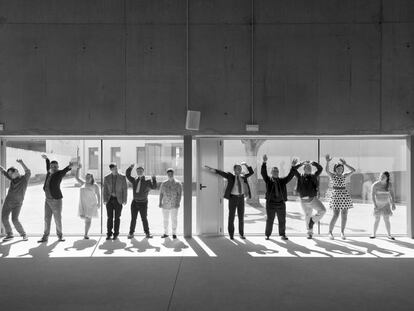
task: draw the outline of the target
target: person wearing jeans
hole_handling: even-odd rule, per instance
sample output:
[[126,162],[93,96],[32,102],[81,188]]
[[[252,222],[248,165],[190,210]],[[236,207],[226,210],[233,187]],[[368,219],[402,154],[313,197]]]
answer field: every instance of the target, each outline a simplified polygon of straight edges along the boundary
[[148,194],[151,189],[156,189],[157,185],[156,177],[157,176],[153,175],[150,181],[146,179],[144,173],[144,168],[141,166],[137,167],[136,171],[137,173],[137,178],[134,178],[130,175],[134,165],[133,163],[126,171],[126,176],[128,180],[132,185],[133,189],[133,199],[131,205],[131,218],[130,229],[128,237],[131,240],[134,236],[134,235],[138,213],[139,212],[141,217],[143,228],[147,238],[152,238],[150,232],[147,218],[148,204]]
[[10,213],[12,216],[12,221],[16,229],[21,236],[26,242],[27,236],[18,218],[21,210],[29,179],[30,179],[31,173],[28,168],[21,159],[17,159],[17,162],[23,167],[25,171],[25,175],[21,176],[17,168],[11,167],[6,170],[0,166],[0,171],[6,178],[10,180],[10,184],[8,192],[3,205],[2,212],[2,221],[4,225],[6,233],[6,237],[2,241],[7,241],[13,239],[14,237],[11,225],[10,224],[9,219]]
[[[312,239],[313,235],[313,227],[315,223],[319,222],[326,213],[326,209],[321,201],[317,198],[318,188],[318,177],[321,173],[323,169],[321,165],[316,162],[312,162],[306,161],[299,164],[295,167],[294,173],[297,179],[297,191],[299,194],[302,208],[305,214],[305,222],[307,230],[308,239]],[[304,174],[300,174],[297,170],[300,166],[304,166]],[[316,172],[312,175],[312,166],[316,167]],[[312,216],[313,210],[316,210],[316,214]]]
[[38,242],[40,243],[47,242],[50,232],[51,223],[52,215],[55,221],[56,229],[58,241],[64,241],[62,231],[62,202],[63,196],[60,187],[61,182],[64,176],[72,169],[73,164],[71,161],[69,165],[62,170],[59,170],[59,165],[57,161],[50,161],[46,155],[41,155],[46,161],[46,165],[47,173],[43,188],[46,196],[44,209],[45,211],[45,226],[44,233],[42,237]]
[[127,203],[127,184],[125,176],[119,173],[118,169],[116,164],[112,163],[109,166],[111,173],[104,177],[104,181],[103,198],[106,205],[107,211],[107,235],[106,240],[110,240],[113,235],[113,240],[117,240],[119,234],[120,220],[123,205]]
[[164,181],[161,185],[160,190],[159,203],[159,207],[162,208],[164,229],[164,234],[160,237],[164,238],[168,238],[169,219],[171,218],[172,235],[175,240],[177,237],[176,233],[177,227],[177,219],[178,211],[180,204],[182,193],[182,188],[181,183],[174,178],[174,171],[172,168],[168,168],[167,171],[168,180]]
[[267,240],[268,240],[273,230],[273,226],[275,217],[277,214],[278,222],[279,236],[284,240],[288,240],[285,230],[286,230],[286,210],[287,192],[286,185],[294,176],[295,166],[297,162],[296,158],[292,162],[292,166],[288,175],[282,178],[279,177],[279,171],[278,167],[273,167],[271,171],[271,177],[268,176],[267,169],[267,155],[263,155],[263,163],[261,169],[261,174],[266,185],[266,210],[267,216],[265,234]]

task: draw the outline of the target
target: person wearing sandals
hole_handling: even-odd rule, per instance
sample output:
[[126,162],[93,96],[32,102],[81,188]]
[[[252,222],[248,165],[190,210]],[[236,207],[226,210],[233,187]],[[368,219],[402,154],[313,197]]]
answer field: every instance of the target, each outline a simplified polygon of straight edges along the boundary
[[3,205],[2,212],[2,221],[4,225],[6,233],[6,237],[2,241],[8,241],[14,238],[12,228],[10,224],[9,219],[10,214],[12,214],[12,221],[16,229],[21,236],[24,241],[27,241],[28,239],[23,227],[18,218],[21,210],[29,179],[30,179],[31,173],[28,168],[20,158],[16,160],[23,168],[25,173],[22,177],[19,172],[15,167],[11,167],[6,170],[0,165],[0,171],[6,178],[10,180],[10,184],[8,192]]
[[[330,223],[329,228],[329,237],[332,241],[334,239],[333,232],[334,226],[341,212],[341,238],[346,239],[344,231],[346,226],[348,210],[353,207],[353,203],[349,192],[346,187],[346,178],[355,172],[355,169],[346,163],[345,159],[340,159],[340,162],[334,165],[334,169],[333,172],[330,172],[329,165],[332,159],[328,153],[325,157],[326,159],[326,171],[330,179],[330,187],[327,193],[327,197],[329,200],[329,206],[333,211],[333,216]],[[349,169],[349,172],[344,173],[344,169],[345,167]]]
[[375,218],[373,233],[369,238],[375,238],[381,216],[383,217],[388,236],[387,237],[392,240],[396,240],[391,234],[390,216],[393,215],[392,211],[396,209],[395,204],[394,196],[394,192],[390,180],[390,173],[386,171],[380,175],[379,180],[375,182],[372,186],[371,194],[374,207],[374,212],[373,214]]
[[[294,173],[297,179],[297,192],[299,193],[301,205],[303,210],[305,214],[305,222],[307,230],[308,239],[312,239],[313,235],[313,228],[314,224],[319,222],[326,213],[325,207],[318,197],[318,188],[319,184],[318,177],[321,173],[323,169],[319,163],[315,162],[306,161],[302,162],[295,167]],[[304,174],[301,174],[296,170],[303,165]],[[312,166],[316,167],[316,172],[312,175]],[[312,215],[314,209],[317,214]]]
[[84,219],[85,223],[85,230],[84,239],[89,239],[88,235],[91,224],[92,218],[98,218],[98,211],[100,204],[100,193],[99,186],[95,182],[93,175],[89,173],[86,174],[84,181],[80,176],[80,170],[82,166],[79,164],[77,168],[75,177],[81,186],[80,190],[79,203],[78,214],[80,218]]

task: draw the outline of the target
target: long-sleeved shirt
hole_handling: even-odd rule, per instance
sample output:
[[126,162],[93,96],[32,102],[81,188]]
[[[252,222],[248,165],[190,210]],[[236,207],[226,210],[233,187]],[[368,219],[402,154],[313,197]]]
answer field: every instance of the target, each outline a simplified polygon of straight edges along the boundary
[[47,173],[43,189],[48,197],[49,194],[51,198],[56,199],[62,199],[63,197],[60,187],[61,182],[64,176],[72,169],[69,165],[62,170],[55,171],[52,175],[49,171],[50,167],[50,160],[46,158],[46,165]]
[[150,190],[152,189],[156,189],[157,185],[157,182],[155,177],[154,177],[150,180],[148,180],[143,176],[136,178],[132,177],[131,175],[132,167],[129,167],[126,171],[126,176],[129,182],[132,184],[133,188],[133,196],[135,201],[140,202],[144,202],[148,201],[148,195]]
[[312,162],[312,165],[316,167],[317,171],[313,174],[301,174],[296,170],[302,165],[300,164],[296,166],[295,165],[295,169],[294,173],[297,178],[297,191],[299,194],[300,198],[307,197],[313,197],[317,196],[318,188],[318,177],[321,173],[323,169],[321,165],[320,164],[316,162]]
[[279,203],[288,200],[286,185],[294,176],[295,167],[291,167],[289,174],[285,177],[281,178],[277,178],[269,177],[267,173],[267,167],[266,162],[263,162],[261,169],[261,174],[266,184],[266,200],[271,203]]
[[31,172],[29,169],[25,170],[25,175],[12,179],[7,173],[8,172],[2,171],[2,172],[5,177],[10,180],[10,184],[8,192],[5,201],[15,202],[18,203],[22,203],[24,199],[25,194],[31,174]]

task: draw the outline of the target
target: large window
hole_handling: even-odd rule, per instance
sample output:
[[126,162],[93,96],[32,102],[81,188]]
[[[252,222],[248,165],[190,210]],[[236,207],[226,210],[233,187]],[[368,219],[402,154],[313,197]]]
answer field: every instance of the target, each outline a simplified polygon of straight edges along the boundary
[[[233,165],[245,161],[254,168],[256,174],[249,179],[253,197],[246,200],[245,215],[245,233],[264,234],[266,218],[264,193],[265,195],[265,187],[260,172],[263,153],[268,155],[268,167],[269,175],[271,166],[278,166],[281,176],[288,175],[292,159],[319,161],[324,169],[320,177],[319,194],[322,201],[327,209],[327,213],[314,231],[326,235],[332,215],[326,195],[329,183],[328,177],[325,171],[325,160],[324,156],[328,153],[332,155],[335,163],[342,157],[357,170],[347,181],[347,187],[351,193],[354,208],[349,211],[346,234],[366,235],[371,234],[374,217],[370,191],[372,183],[377,179],[382,171],[389,171],[394,188],[397,207],[391,220],[392,234],[406,234],[407,230],[407,188],[406,143],[404,139],[356,139],[277,139],[257,140],[259,139],[224,140],[224,171],[232,171]],[[300,202],[296,192],[296,177],[287,186],[288,195],[287,210],[287,234],[302,234],[306,233],[304,217]],[[227,227],[228,201],[224,200],[224,226]],[[382,220],[377,234],[386,234]],[[339,233],[340,219],[339,219],[334,230]],[[278,234],[276,218],[273,233]],[[237,216],[235,226],[237,235]],[[303,173],[302,168],[299,173]]]
[[97,170],[99,166],[99,148],[97,147],[90,147],[89,150],[89,166],[88,164],[89,169],[93,170]]

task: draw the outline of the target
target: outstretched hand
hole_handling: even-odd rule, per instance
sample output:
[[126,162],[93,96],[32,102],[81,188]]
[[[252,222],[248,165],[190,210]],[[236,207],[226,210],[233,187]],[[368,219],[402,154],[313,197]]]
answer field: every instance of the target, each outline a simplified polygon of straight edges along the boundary
[[134,164],[132,164],[128,167],[132,168],[136,165]]
[[74,163],[73,162],[69,162],[68,167],[72,168],[74,165]]
[[326,154],[325,157],[326,161],[329,162],[333,159],[332,158],[329,154]]
[[341,164],[346,165],[346,161],[342,158],[339,159],[341,160],[339,160]]
[[48,159],[47,155],[46,154],[42,154],[41,157],[46,160]]
[[23,161],[22,159],[16,159],[16,162],[20,164],[24,162]]
[[295,157],[292,161],[292,166],[296,166],[297,162],[298,164],[298,159],[296,158]]
[[263,157],[263,162],[267,162],[268,158],[266,154],[264,154]]

